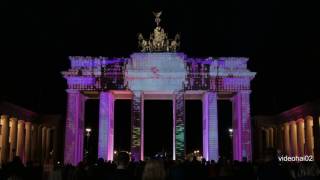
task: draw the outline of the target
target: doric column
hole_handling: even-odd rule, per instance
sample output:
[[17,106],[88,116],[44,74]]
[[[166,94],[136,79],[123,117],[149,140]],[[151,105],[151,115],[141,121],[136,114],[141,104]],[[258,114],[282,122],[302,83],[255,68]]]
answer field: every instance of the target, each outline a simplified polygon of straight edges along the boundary
[[260,128],[256,131],[258,131],[258,142],[259,154],[258,158],[259,156],[259,159],[263,157],[263,141],[264,143],[263,138],[263,128],[261,127],[257,127]]
[[52,157],[53,155],[52,159],[53,157],[53,162],[57,162],[58,154],[58,132],[56,127],[53,127],[52,129],[53,143],[52,141],[53,148],[53,152]]
[[297,134],[297,126],[295,121],[291,121],[290,124],[290,135],[291,151],[292,149],[291,154],[293,156],[297,156],[298,154],[298,149]]
[[111,92],[101,92],[100,95],[100,100],[99,121],[99,136],[98,153],[98,157],[107,160],[113,160],[114,139],[114,100],[113,96]]
[[297,132],[298,138],[298,148],[299,156],[304,156],[305,152],[304,154],[305,137],[304,126],[304,121],[303,119],[299,119],[297,122],[297,128],[298,134]]
[[215,92],[205,92],[202,99],[203,109],[203,155],[206,160],[213,160],[217,161],[219,159],[218,138],[218,122],[217,101],[217,93]]
[[84,129],[84,117],[85,103],[85,99],[81,93],[79,91],[75,90],[67,90],[68,98],[68,104],[66,116],[65,140],[64,153],[64,160],[65,164],[71,163],[69,164],[77,165],[83,158],[83,151]]
[[10,118],[10,140],[9,138],[10,144],[10,160],[11,162],[16,155],[17,141],[17,119],[15,118]]
[[314,141],[314,158],[319,161],[320,159],[320,119],[319,114],[317,114],[313,116],[313,121],[314,121],[313,125]]
[[286,155],[290,156],[291,154],[290,139],[289,123],[284,123],[284,148]]
[[312,117],[308,116],[307,116],[305,120],[305,134],[306,154],[309,155],[314,155],[313,150],[314,145],[313,142],[314,141],[313,138],[313,121]]
[[25,122],[25,153],[24,151],[25,155],[25,162],[27,162],[31,160],[31,122]]
[[38,156],[37,152],[38,140],[37,142],[38,136],[38,125],[36,124],[32,124],[31,131],[32,132],[31,135],[32,139],[31,137],[31,160],[34,161],[39,160],[36,157]]
[[233,98],[233,150],[233,154],[234,160],[243,160],[241,159],[245,158],[248,160],[252,160],[252,152],[251,131],[251,127],[250,106],[250,91],[239,91]]
[[24,140],[25,136],[24,131],[24,121],[22,120],[18,120],[18,127],[17,142],[16,155],[20,157],[23,161],[24,159]]
[[46,139],[47,141],[46,136],[47,127],[43,126],[45,127],[42,127],[42,131],[41,136],[42,134],[41,141],[41,153],[42,151],[41,158],[42,162],[45,162],[46,160]]
[[51,145],[52,141],[51,143],[51,128],[47,128],[45,134],[46,134],[45,139],[46,137],[45,148],[45,159],[48,161],[50,159]]
[[9,134],[9,123],[8,116],[6,115],[1,115],[1,159],[0,163],[5,162],[7,162],[8,158],[7,159],[8,151]]
[[37,156],[36,154],[36,159],[38,162],[42,162],[43,158],[42,160],[42,131],[43,125],[39,125],[37,129],[37,143],[36,152]]
[[135,160],[143,160],[144,158],[144,146],[143,148],[144,136],[143,132],[144,126],[144,112],[143,114],[144,104],[143,93],[139,91],[133,91],[133,95],[131,113],[131,140],[131,148],[132,158]]
[[266,139],[266,148],[269,149],[270,147],[270,133],[269,128],[267,128],[265,129]]
[[274,131],[272,127],[270,128],[269,129],[269,136],[270,134],[269,140],[270,144],[270,148],[274,148]]

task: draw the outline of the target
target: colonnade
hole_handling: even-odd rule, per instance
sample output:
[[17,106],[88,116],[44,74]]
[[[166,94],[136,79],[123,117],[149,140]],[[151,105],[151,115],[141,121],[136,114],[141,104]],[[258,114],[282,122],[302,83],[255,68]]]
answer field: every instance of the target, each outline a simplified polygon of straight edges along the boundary
[[261,127],[259,133],[264,134],[259,136],[260,140],[259,139],[260,145],[260,154],[262,154],[267,150],[271,148],[281,150],[282,153],[289,156],[299,156],[310,155],[314,156],[317,151],[315,144],[319,139],[319,116],[307,116],[304,118],[300,118],[296,120],[288,121],[279,124],[266,127]]
[[[67,89],[68,97],[68,102],[67,106],[64,155],[64,163],[76,164],[83,160],[83,141],[85,127],[84,126],[85,122],[84,117],[86,96],[77,90]],[[233,119],[232,123],[233,129],[233,160],[252,160],[250,113],[250,105],[249,101],[250,91],[240,91],[231,97],[233,108]],[[218,119],[217,108],[218,92],[208,91],[203,93],[201,97],[203,108],[202,132],[203,148],[203,157],[207,160],[218,160],[219,156],[218,147]],[[110,91],[99,93],[99,112],[98,157],[103,159],[112,161],[114,153],[114,103],[117,97]],[[131,119],[131,149],[132,157],[136,160],[144,160],[144,104],[145,96],[149,93],[142,91],[132,91],[132,97],[129,98],[132,100]],[[185,159],[185,126],[184,115],[185,117],[184,102],[185,92],[170,94],[169,99],[173,100],[173,160]],[[153,96],[161,96],[157,94]]]
[[56,141],[56,131],[55,127],[50,127],[38,124],[23,120],[19,120],[15,117],[10,117],[7,115],[1,115],[0,124],[1,128],[0,137],[0,163],[3,164],[12,161],[14,157],[19,156],[24,164],[30,161],[36,161],[42,163],[54,157],[56,150],[54,141]]

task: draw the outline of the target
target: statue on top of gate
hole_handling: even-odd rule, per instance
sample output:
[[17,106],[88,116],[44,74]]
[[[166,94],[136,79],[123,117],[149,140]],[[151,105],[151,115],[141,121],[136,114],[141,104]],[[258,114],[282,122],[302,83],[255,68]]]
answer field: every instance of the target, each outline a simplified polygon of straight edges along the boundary
[[175,38],[173,40],[169,39],[167,35],[164,31],[164,29],[159,26],[160,21],[161,21],[160,17],[162,13],[161,11],[156,13],[154,11],[153,13],[155,17],[155,21],[157,25],[153,32],[153,33],[150,34],[149,40],[145,39],[141,33],[138,34],[138,44],[141,51],[142,52],[176,52],[180,47],[180,35],[176,34]]

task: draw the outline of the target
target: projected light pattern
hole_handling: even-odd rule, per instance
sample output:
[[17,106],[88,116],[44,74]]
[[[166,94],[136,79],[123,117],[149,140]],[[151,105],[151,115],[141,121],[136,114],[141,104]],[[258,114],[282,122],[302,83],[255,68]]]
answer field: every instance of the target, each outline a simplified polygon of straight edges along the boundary
[[114,101],[112,93],[108,92],[101,92],[100,95],[100,101],[99,122],[99,136],[98,143],[99,141],[98,148],[98,157],[107,160],[113,160],[114,138],[113,139],[114,133]]
[[143,159],[142,155],[143,155],[142,145],[141,141],[143,138],[141,132],[142,132],[141,128],[141,123],[143,116],[142,112],[143,107],[141,101],[141,92],[134,92],[133,96],[132,105],[132,120],[131,128],[132,133],[131,136],[131,148],[132,158],[135,160],[141,160]]
[[175,108],[175,116],[176,114],[175,121],[175,148],[175,158],[178,160],[183,160],[185,157],[185,106],[184,91],[182,90],[178,90],[180,91],[176,91],[175,96],[175,104],[174,102]]
[[202,102],[203,100],[203,155],[206,160],[215,160],[217,161],[219,157],[218,146],[218,124],[217,103],[217,93],[213,92],[208,92],[206,93],[205,93]]
[[84,100],[83,96],[79,91],[75,90],[69,90],[67,91],[68,95],[68,105],[66,117],[66,130],[65,141],[64,158],[64,162],[76,165],[83,159],[83,148],[84,126]]
[[243,158],[252,159],[250,119],[250,84],[256,73],[248,70],[247,65],[248,58],[239,57],[201,58],[189,58],[184,53],[160,52],[158,53],[134,53],[128,58],[86,57],[70,57],[71,69],[62,73],[68,84],[68,104],[66,130],[65,162],[75,164],[83,158],[82,152],[83,144],[81,136],[83,136],[83,110],[84,101],[82,95],[87,95],[87,98],[100,98],[95,96],[101,92],[100,103],[99,138],[99,156],[109,160],[113,159],[113,104],[111,100],[113,97],[109,96],[112,90],[128,92],[132,95],[132,103],[131,152],[134,160],[144,160],[144,135],[143,104],[144,94],[153,93],[168,93],[174,96],[174,116],[173,120],[174,126],[173,159],[185,159],[185,101],[184,96],[189,93],[198,95],[202,94],[203,106],[203,156],[208,160],[218,160],[218,129],[217,98],[233,99],[233,151],[234,159],[239,160]]
[[252,160],[252,150],[251,137],[250,104],[250,91],[241,91],[236,94],[233,99],[233,156],[235,160],[236,160],[242,161],[244,157],[248,160]]

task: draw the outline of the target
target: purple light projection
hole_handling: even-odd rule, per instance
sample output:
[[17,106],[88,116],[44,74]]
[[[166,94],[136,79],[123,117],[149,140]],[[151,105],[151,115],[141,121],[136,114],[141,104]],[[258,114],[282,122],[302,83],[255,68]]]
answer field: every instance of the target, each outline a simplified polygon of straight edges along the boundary
[[84,98],[82,94],[78,91],[76,90],[67,90],[68,96],[68,105],[67,110],[66,127],[64,157],[64,163],[67,164],[77,165],[83,158],[83,148],[84,126]]
[[[83,127],[84,99],[80,92],[95,94],[101,92],[100,97],[99,142],[98,156],[108,160],[113,160],[114,103],[113,97],[109,90],[130,90],[133,94],[131,141],[131,152],[135,160],[143,160],[144,156],[143,150],[144,146],[143,107],[143,94],[146,92],[166,92],[173,93],[179,91],[199,91],[204,92],[203,101],[203,156],[208,160],[218,160],[218,134],[217,101],[218,97],[231,98],[233,101],[233,152],[235,160],[240,160],[244,157],[251,161],[251,147],[250,104],[249,100],[250,92],[250,83],[256,73],[252,72],[247,69],[247,64],[248,58],[237,57],[205,58],[189,58],[183,53],[134,53],[128,58],[86,57],[70,57],[71,65],[71,69],[62,73],[68,83],[68,104],[66,130],[65,163],[77,164],[83,158]],[[173,132],[173,159],[182,158],[181,152],[179,157],[176,154],[183,151],[185,145],[183,137],[184,131],[184,127],[177,126],[178,119],[174,117],[173,120],[174,125]],[[173,108],[174,112],[173,115],[176,117],[179,110]]]
[[234,96],[233,101],[233,156],[234,160],[238,160],[241,161],[244,157],[248,160],[252,160],[251,139],[251,133],[250,112],[250,91],[240,91]]
[[213,160],[217,161],[219,157],[218,146],[218,125],[217,104],[217,93],[215,92],[206,92],[203,96],[202,103],[203,101],[203,157],[207,160]]
[[99,141],[98,148],[98,157],[107,160],[113,160],[114,140],[114,99],[112,93],[108,92],[101,92],[100,95],[100,100],[99,121],[99,138],[98,143]]

